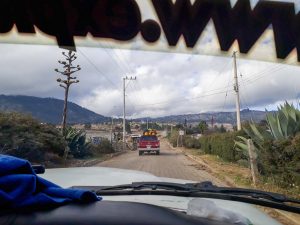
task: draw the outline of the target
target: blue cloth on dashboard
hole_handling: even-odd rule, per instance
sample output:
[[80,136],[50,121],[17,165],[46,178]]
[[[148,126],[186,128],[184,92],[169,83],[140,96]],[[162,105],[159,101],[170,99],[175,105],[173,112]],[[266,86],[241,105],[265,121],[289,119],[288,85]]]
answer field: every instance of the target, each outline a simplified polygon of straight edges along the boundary
[[86,203],[102,200],[94,193],[86,190],[70,189],[64,189],[36,175],[31,165],[28,161],[14,157],[0,154],[0,208],[7,210],[15,209],[44,208],[58,206],[73,202]]

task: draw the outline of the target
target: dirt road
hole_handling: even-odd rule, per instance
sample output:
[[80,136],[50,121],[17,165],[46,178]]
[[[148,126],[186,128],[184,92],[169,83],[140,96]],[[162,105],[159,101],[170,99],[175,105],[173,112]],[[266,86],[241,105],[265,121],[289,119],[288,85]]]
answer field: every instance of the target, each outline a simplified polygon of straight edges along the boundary
[[160,155],[147,155],[139,156],[137,151],[131,151],[113,158],[107,161],[98,164],[95,166],[109,167],[126,169],[137,170],[141,171],[148,172],[157,176],[162,177],[176,178],[180,179],[191,180],[200,182],[205,181],[211,181],[215,184],[220,185],[224,184],[206,171],[205,168],[201,167],[196,163],[192,160],[185,156],[181,151],[177,150],[173,150],[165,141],[161,141],[161,151]]
[[[179,150],[173,150],[165,141],[161,141],[161,155],[147,155],[139,156],[137,151],[131,151],[112,158],[96,165],[97,166],[109,167],[136,170],[148,172],[157,176],[164,177],[174,178],[197,181],[199,182],[206,181],[212,181],[215,185],[227,186],[226,183],[221,181],[208,172],[209,169],[194,161],[186,156]],[[292,222],[284,216],[278,214],[278,211],[270,210],[265,211],[272,217],[276,219],[285,225],[289,224],[298,224],[298,222]],[[298,220],[293,219],[293,221],[297,221]]]

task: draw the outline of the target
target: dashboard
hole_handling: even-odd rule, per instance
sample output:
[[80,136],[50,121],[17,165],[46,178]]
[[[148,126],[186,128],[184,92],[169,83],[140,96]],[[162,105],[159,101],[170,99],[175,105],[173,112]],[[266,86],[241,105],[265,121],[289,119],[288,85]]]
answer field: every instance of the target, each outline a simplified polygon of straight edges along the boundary
[[127,202],[107,201],[101,201],[90,204],[72,204],[48,210],[21,212],[11,212],[4,215],[0,216],[0,224],[3,225],[222,225],[229,225],[228,223],[212,221],[212,220],[187,215],[183,212],[173,210],[168,208],[142,203]]

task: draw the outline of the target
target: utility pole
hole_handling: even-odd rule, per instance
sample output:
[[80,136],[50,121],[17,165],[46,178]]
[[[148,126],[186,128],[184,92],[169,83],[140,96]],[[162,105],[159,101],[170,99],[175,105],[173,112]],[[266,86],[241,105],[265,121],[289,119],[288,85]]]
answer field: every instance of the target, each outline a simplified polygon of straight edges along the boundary
[[239,88],[237,72],[236,54],[236,50],[233,54],[234,62],[234,78],[235,82],[234,86],[234,90],[236,93],[236,107],[237,123],[237,130],[240,131],[241,129],[241,124],[240,109],[240,105]]
[[127,150],[126,149],[125,137],[126,133],[126,83],[127,79],[129,81],[136,80],[136,77],[133,78],[133,77],[128,78],[127,76],[123,78],[123,151]]
[[187,118],[185,116],[184,125],[184,135],[188,134],[187,133]]
[[113,117],[111,117],[111,146],[113,142]]
[[148,118],[147,119],[147,131],[149,129]]

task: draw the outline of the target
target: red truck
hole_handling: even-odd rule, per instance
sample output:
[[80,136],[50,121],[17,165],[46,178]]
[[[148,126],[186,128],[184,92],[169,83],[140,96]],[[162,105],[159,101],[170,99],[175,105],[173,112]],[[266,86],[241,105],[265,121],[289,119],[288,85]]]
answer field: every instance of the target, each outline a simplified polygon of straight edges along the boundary
[[138,142],[138,147],[139,155],[142,155],[147,152],[148,153],[155,152],[157,156],[158,155],[160,154],[160,142],[157,136],[157,132],[154,130],[148,130],[144,131]]

